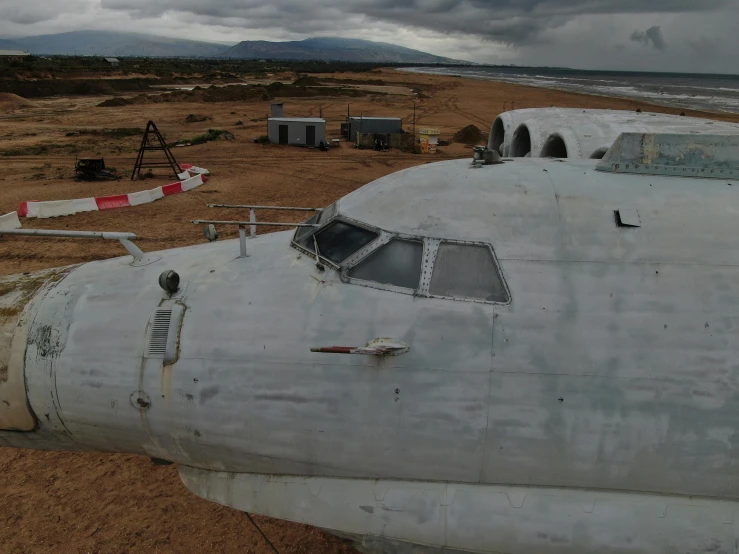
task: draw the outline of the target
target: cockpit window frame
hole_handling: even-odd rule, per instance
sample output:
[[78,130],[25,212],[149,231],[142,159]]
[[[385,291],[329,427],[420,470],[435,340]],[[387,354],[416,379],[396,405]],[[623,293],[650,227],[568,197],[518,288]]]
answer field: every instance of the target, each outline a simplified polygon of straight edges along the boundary
[[[380,229],[380,237],[361,250],[357,252],[343,263],[340,274],[342,282],[372,288],[416,296],[424,282],[424,272],[426,261],[426,254],[427,250],[426,241],[424,237],[399,233],[390,233]],[[373,254],[394,240],[401,240],[412,242],[421,243],[423,248],[421,273],[419,281],[419,287],[412,289],[389,284],[355,278],[349,276],[349,271],[358,265]]]
[[318,231],[323,228],[331,221],[334,219],[338,211],[338,200],[319,212],[316,212],[306,223],[317,217],[318,228],[314,228],[298,227],[292,237],[291,244],[302,251],[312,255],[313,252],[304,248],[298,241],[313,235]]
[[[327,215],[319,218],[319,227],[315,228],[309,233],[300,236],[301,239],[314,236],[329,225],[338,221],[376,233],[378,236],[373,240],[340,263],[336,263],[300,245],[296,240],[302,228],[297,229],[291,240],[291,245],[297,250],[336,270],[344,283],[425,298],[501,306],[506,306],[512,304],[512,295],[493,245],[487,242],[459,240],[448,238],[427,237],[387,231],[367,224],[341,214],[339,210],[339,201],[320,212]],[[429,290],[439,248],[442,243],[481,246],[488,248],[492,256],[493,263],[505,291],[506,302],[486,300],[477,298],[444,296],[430,294]],[[394,239],[418,242],[422,242],[423,248],[420,282],[418,288],[412,289],[349,277],[349,270]]]
[[[494,249],[490,243],[475,241],[452,240],[445,238],[423,237],[400,233],[391,233],[380,229],[380,237],[344,261],[341,265],[340,275],[342,282],[355,285],[425,298],[449,300],[501,306],[511,305],[512,297],[505,277]],[[435,295],[430,294],[429,290],[439,248],[443,243],[477,246],[486,247],[491,253],[494,266],[505,290],[506,301],[502,302],[468,297],[458,297]],[[354,267],[391,241],[396,239],[419,242],[423,242],[423,250],[420,283],[417,289],[410,289],[382,283],[349,277],[349,270]]]
[[[493,246],[489,243],[477,241],[470,241],[444,239],[435,239],[437,242],[433,254],[433,260],[430,260],[430,264],[431,270],[428,275],[428,282],[425,283],[424,296],[430,298],[447,299],[451,300],[503,306],[511,305],[512,301],[512,297],[511,292]],[[435,270],[437,253],[442,243],[473,246],[481,246],[488,249],[492,257],[493,266],[499,278],[505,292],[506,299],[504,302],[468,297],[463,297],[436,295],[430,293],[431,278]]]
[[[337,263],[323,256],[318,255],[312,250],[307,249],[298,243],[296,239],[301,229],[306,228],[298,228],[291,239],[291,246],[313,258],[339,271],[348,262],[353,259],[359,254],[373,248],[378,242],[383,234],[382,230],[339,214],[338,209],[334,208],[331,217],[319,219],[319,227],[315,228],[309,233],[300,236],[301,241],[307,237],[314,237],[323,230],[333,223],[339,222],[354,226],[376,234],[378,236],[359,250],[341,262]],[[332,205],[337,206],[338,202]]]

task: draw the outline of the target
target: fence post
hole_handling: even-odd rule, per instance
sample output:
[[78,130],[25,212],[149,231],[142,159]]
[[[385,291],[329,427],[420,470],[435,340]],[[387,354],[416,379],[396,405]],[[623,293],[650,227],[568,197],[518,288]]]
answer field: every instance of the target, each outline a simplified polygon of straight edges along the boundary
[[[253,207],[250,210],[250,222],[255,223],[256,223],[256,211]],[[257,232],[256,225],[251,225],[250,228],[250,234],[251,238],[255,238],[257,234]]]
[[247,257],[246,240],[246,230],[244,225],[239,225],[239,229],[240,251],[240,257],[243,258]]

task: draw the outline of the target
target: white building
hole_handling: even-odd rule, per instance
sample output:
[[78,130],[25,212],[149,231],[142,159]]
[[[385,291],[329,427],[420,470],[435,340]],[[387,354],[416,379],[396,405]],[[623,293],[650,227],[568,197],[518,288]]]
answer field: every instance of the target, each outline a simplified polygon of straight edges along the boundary
[[284,144],[306,146],[317,146],[322,142],[326,143],[326,121],[321,118],[272,117],[268,119],[268,132],[269,142],[275,144]]

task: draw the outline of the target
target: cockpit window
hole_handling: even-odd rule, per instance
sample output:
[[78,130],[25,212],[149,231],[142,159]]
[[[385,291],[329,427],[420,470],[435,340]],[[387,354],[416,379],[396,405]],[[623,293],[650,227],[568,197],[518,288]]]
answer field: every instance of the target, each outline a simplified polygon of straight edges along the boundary
[[[313,251],[314,247],[312,235],[316,228],[314,227],[298,227],[293,239],[299,245],[308,250]],[[317,213],[305,222],[307,224],[324,224],[334,217],[336,210],[336,202],[328,207]]]
[[423,253],[423,242],[395,239],[383,246],[349,270],[348,275],[351,278],[369,281],[411,289],[415,289],[419,286]]
[[[319,250],[318,254],[322,257],[336,264],[339,264],[356,252],[374,240],[379,236],[378,233],[370,230],[341,221],[335,221],[314,235]],[[312,245],[307,248],[313,250]],[[308,237],[311,241],[313,237]]]
[[508,302],[509,297],[491,251],[487,246],[442,242],[438,251],[428,293],[434,296],[465,298],[504,303]]
[[[315,229],[314,227],[298,227],[294,239],[294,241],[304,248],[313,251],[313,240],[311,235]],[[323,212],[319,212],[305,222],[307,224],[318,224],[321,218]]]

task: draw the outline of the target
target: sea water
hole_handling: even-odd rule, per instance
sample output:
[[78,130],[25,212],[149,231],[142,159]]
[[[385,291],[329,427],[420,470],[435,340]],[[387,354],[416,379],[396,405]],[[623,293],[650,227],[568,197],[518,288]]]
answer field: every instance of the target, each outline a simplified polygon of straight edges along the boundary
[[604,71],[595,71],[552,68],[538,68],[495,66],[465,66],[461,67],[409,67],[401,70],[419,73],[446,75],[500,81],[517,84],[615,97],[632,98],[666,106],[707,111],[739,113],[739,75],[660,73]]

